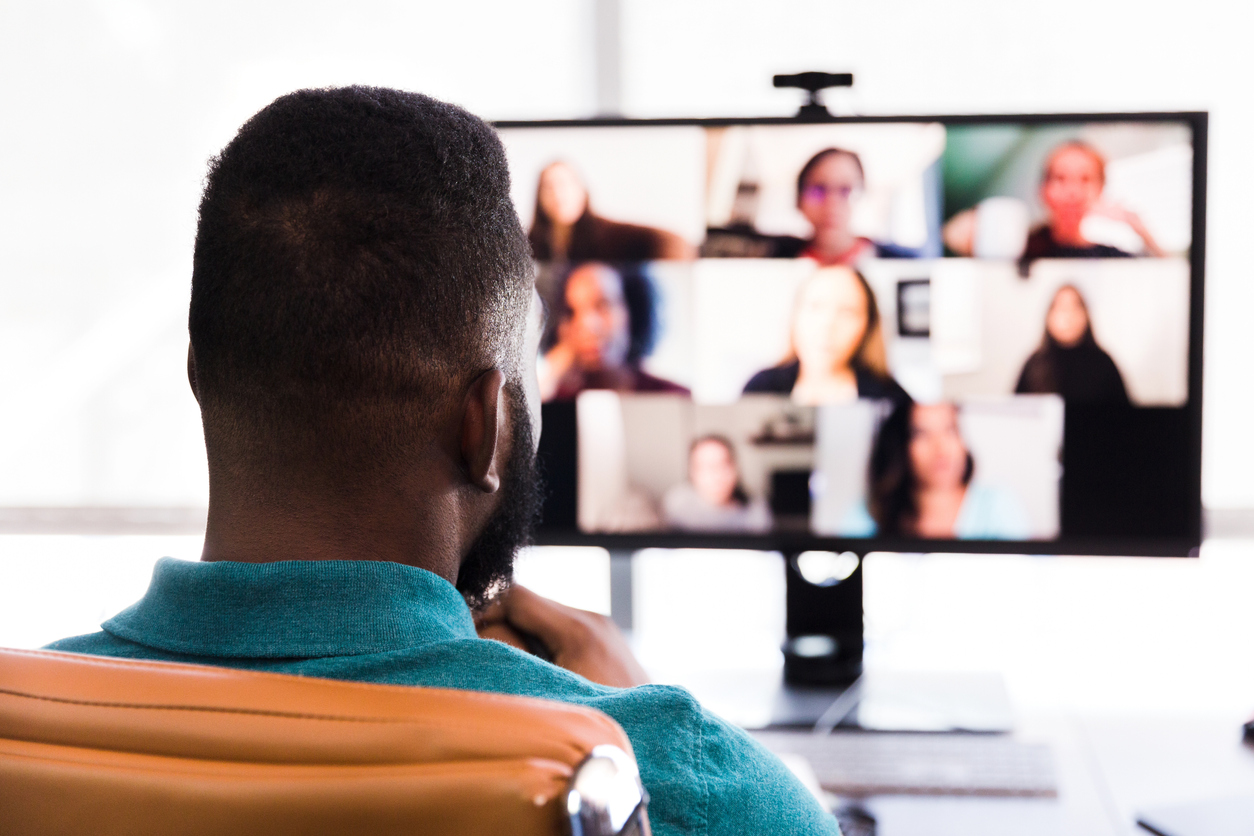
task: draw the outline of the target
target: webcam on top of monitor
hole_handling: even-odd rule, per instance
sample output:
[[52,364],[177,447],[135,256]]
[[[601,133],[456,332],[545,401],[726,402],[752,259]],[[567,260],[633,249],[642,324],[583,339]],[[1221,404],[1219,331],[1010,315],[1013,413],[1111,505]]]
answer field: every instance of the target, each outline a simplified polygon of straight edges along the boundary
[[773,76],[773,87],[778,88],[798,88],[809,92],[808,102],[799,109],[798,118],[816,117],[825,118],[831,115],[822,102],[821,90],[834,87],[853,87],[853,73],[832,73],[812,71],[793,74],[778,74]]

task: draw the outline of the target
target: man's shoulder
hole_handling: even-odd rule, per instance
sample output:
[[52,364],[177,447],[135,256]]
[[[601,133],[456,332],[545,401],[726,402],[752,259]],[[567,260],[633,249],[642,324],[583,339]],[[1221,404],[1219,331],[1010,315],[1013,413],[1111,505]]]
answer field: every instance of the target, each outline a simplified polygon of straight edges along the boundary
[[119,638],[102,630],[97,632],[59,639],[43,647],[44,650],[102,656],[146,659],[164,659],[169,655],[160,651]]
[[628,734],[653,800],[651,811],[657,834],[741,832],[735,822],[752,822],[756,833],[834,832],[834,825],[780,762],[739,729],[707,712],[688,691],[672,685],[647,685],[624,689],[602,686],[500,642],[470,638],[373,654],[312,659],[201,659],[151,648],[100,632],[58,640],[45,649],[104,656],[188,662],[357,681],[502,693],[565,702],[599,710],[617,721]]
[[706,711],[692,694],[679,686],[655,684],[626,688],[605,687],[502,643],[477,638],[445,643],[422,658],[403,652],[377,662],[393,671],[392,682],[402,670],[411,684],[495,692],[571,703],[601,711],[622,725],[633,746],[643,780],[652,797],[650,813],[656,834],[699,833],[716,834],[746,832],[738,825],[750,822],[749,831],[763,833],[836,833],[835,824],[780,761],[740,729]]
[[690,394],[690,389],[666,379],[655,376],[641,369],[636,369],[634,383],[632,390],[638,392],[664,393],[685,395]]
[[745,394],[762,393],[777,393],[786,394],[790,392],[795,385],[799,374],[799,364],[796,360],[788,363],[764,369],[754,374],[746,384],[743,390]]

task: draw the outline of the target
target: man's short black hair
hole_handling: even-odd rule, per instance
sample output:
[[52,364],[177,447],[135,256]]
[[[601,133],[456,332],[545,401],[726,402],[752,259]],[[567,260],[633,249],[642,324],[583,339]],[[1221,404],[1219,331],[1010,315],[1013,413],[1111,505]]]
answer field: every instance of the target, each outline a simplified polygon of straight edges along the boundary
[[250,119],[211,164],[200,209],[194,259],[189,327],[210,457],[228,452],[307,458],[311,454],[336,456],[338,465],[374,466],[415,442],[412,432],[450,402],[479,373],[496,366],[516,381],[533,276],[528,245],[511,201],[505,151],[492,128],[464,110],[422,95],[381,88],[352,87],[300,91],[281,97]]

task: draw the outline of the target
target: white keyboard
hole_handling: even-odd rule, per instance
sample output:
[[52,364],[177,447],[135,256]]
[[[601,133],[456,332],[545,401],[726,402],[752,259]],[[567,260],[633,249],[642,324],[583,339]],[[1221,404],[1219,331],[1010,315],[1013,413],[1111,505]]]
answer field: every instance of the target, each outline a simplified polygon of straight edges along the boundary
[[824,735],[802,732],[763,731],[753,736],[774,752],[801,756],[808,760],[823,790],[842,796],[905,794],[1056,797],[1057,793],[1051,752],[1045,745],[1022,743],[1002,734],[839,732]]

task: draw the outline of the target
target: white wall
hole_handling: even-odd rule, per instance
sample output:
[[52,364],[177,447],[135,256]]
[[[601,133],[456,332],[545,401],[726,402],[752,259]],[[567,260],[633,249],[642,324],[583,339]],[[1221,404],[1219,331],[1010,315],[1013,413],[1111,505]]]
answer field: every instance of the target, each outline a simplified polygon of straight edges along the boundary
[[352,83],[389,85],[428,92],[497,119],[583,116],[594,108],[590,50],[591,10],[583,0],[543,0],[531,3],[419,4],[370,0],[350,5],[321,2],[145,2],[141,0],[66,0],[54,3],[0,3],[0,278],[0,505],[204,505],[208,493],[198,414],[185,382],[186,312],[197,204],[207,161],[250,115],[278,95],[300,87]]
[[[250,114],[278,94],[300,86],[360,82],[408,87],[450,99],[493,119],[587,116],[595,109],[590,0],[421,4],[372,0],[356,3],[65,1],[0,5],[0,106],[4,115],[0,138],[0,504],[200,503],[204,500],[204,466],[194,405],[183,392],[181,345],[196,203],[206,161]],[[1218,0],[1130,5],[1116,0],[1063,0],[1044,6],[986,0],[928,2],[623,0],[622,102],[636,116],[782,115],[794,111],[801,94],[771,89],[770,73],[815,68],[855,71],[858,91],[849,100],[864,113],[941,113],[1207,108],[1211,110],[1204,495],[1211,507],[1254,506],[1254,436],[1245,428],[1254,400],[1247,373],[1254,337],[1245,324],[1254,296],[1246,265],[1247,233],[1254,225],[1254,162],[1249,151],[1254,122],[1247,96],[1254,60],[1245,38],[1249,11]]]

